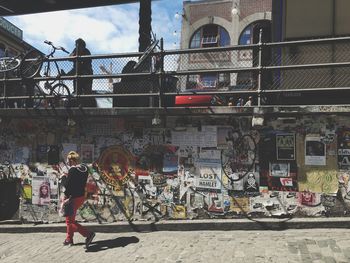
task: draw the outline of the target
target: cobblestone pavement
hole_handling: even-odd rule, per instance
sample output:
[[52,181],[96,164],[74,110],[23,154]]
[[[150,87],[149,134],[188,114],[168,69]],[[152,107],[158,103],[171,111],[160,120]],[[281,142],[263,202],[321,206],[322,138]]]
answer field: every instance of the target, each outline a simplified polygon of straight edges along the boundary
[[160,262],[164,263],[171,262],[179,263],[188,262],[213,262],[217,263],[222,262],[257,262],[276,262],[280,263],[287,262],[350,262],[350,229],[326,229],[298,230],[294,229],[281,231],[167,231],[162,231],[143,233],[130,232],[124,233],[97,233],[95,238],[88,251],[84,250],[84,238],[76,234],[75,239],[75,245],[71,247],[64,247],[62,243],[65,233],[18,233],[14,234],[0,233],[0,263],[29,262],[118,262]]

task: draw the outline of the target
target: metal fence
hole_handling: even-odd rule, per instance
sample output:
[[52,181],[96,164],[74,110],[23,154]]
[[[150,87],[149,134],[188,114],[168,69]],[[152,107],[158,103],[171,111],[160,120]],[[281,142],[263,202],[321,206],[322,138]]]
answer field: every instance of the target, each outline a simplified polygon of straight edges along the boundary
[[[40,89],[42,93],[48,97],[53,96],[45,83],[50,80],[64,83],[68,87],[70,95],[76,102],[66,106],[74,107],[79,105],[79,99],[90,97],[97,99],[97,107],[163,107],[220,105],[226,106],[231,102],[234,107],[239,98],[246,101],[250,95],[253,99],[253,106],[291,104],[295,105],[316,104],[348,104],[344,94],[350,90],[350,37],[339,38],[273,43],[260,43],[252,45],[166,51],[162,49],[152,52],[142,65],[136,70],[129,69],[133,62],[137,62],[142,53],[137,53],[98,55],[75,57],[60,57],[46,60],[39,75],[29,80],[24,79],[15,71],[0,74],[0,97],[1,107],[28,107],[28,102],[38,96],[32,89],[33,85]],[[47,64],[56,61],[59,69],[67,73],[72,70],[73,64],[88,58],[92,58],[93,75],[79,75],[74,72],[57,77],[57,70],[53,69],[49,74],[44,74]],[[82,80],[92,79],[92,94],[79,93],[76,88]],[[43,101],[41,107],[47,107]],[[314,100],[318,97],[324,99]]]

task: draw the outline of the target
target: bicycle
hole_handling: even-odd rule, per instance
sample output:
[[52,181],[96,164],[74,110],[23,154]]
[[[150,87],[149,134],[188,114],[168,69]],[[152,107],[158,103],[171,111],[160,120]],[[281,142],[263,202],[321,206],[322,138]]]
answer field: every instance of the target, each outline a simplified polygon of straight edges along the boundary
[[[90,173],[95,182],[100,189],[105,188],[108,192],[108,194],[103,194],[104,197],[111,197],[115,203],[119,210],[130,224],[132,220],[133,222],[133,217],[135,209],[135,201],[133,193],[128,186],[128,178],[125,178],[125,180],[107,180],[100,174],[105,172],[100,169],[97,163],[94,163],[92,167],[90,167]],[[110,173],[113,174],[115,173],[111,167]]]
[[55,46],[51,41],[45,40],[44,43],[50,46],[51,50],[48,54],[44,56],[40,53],[35,50],[32,50],[25,54],[21,63],[20,64],[20,75],[25,79],[29,80],[39,75],[45,62],[46,64],[43,71],[43,76],[53,78],[45,81],[44,85],[40,85],[40,82],[36,82],[33,87],[32,95],[33,97],[33,108],[37,108],[43,105],[42,101],[46,99],[46,95],[49,94],[48,104],[54,108],[57,106],[64,106],[68,107],[71,95],[70,89],[68,87],[61,79],[61,76],[65,74],[63,70],[59,67],[57,60],[49,60],[54,57],[54,53],[58,50],[68,54],[70,53],[64,48],[59,46]]
[[142,218],[147,214],[151,214],[151,217],[147,218],[148,221],[153,216],[154,220],[157,221],[164,216],[157,207],[161,204],[158,202],[153,202],[147,198],[147,190],[145,186],[142,182],[138,183],[134,178],[134,171],[131,169],[122,177],[115,167],[110,167],[108,170],[99,168],[97,163],[94,163],[93,168],[96,173],[92,172],[95,182],[99,185],[104,186],[110,194],[103,195],[112,198],[120,211],[131,225],[135,219],[134,215],[137,210]]
[[251,172],[254,167],[255,162],[257,154],[257,146],[254,137],[250,134],[239,135],[239,132],[233,130],[232,133],[226,140],[228,143],[228,148],[221,151],[221,162],[224,174],[225,174],[232,184],[236,181],[242,180],[246,176]]

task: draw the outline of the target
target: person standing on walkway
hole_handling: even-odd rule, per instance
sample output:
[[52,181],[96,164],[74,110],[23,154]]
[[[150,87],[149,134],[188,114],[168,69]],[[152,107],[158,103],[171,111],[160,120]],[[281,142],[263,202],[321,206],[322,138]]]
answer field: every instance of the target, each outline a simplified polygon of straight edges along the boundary
[[69,167],[68,174],[62,176],[61,180],[62,184],[65,188],[64,194],[66,199],[71,198],[73,203],[73,215],[66,217],[66,225],[67,229],[66,234],[66,238],[62,245],[73,245],[73,240],[74,232],[79,232],[82,236],[86,238],[85,243],[87,249],[95,236],[95,233],[88,230],[80,224],[76,222],[75,217],[76,217],[76,213],[80,206],[84,203],[85,199],[85,189],[88,176],[88,169],[86,165],[80,163],[79,158],[79,154],[74,151],[70,151],[67,156],[67,163]]
[[[80,58],[79,60],[74,62],[74,65],[71,71],[66,74],[68,75],[93,75],[92,60],[91,58]],[[78,80],[78,84],[75,80],[75,88],[78,95],[90,95],[93,93],[92,88],[93,79],[89,78],[82,78]],[[86,46],[86,42],[82,38],[78,38],[75,42],[75,47],[70,56],[90,56],[91,54],[90,50]],[[91,97],[87,98],[82,98],[82,106],[96,107],[96,103],[95,98]]]

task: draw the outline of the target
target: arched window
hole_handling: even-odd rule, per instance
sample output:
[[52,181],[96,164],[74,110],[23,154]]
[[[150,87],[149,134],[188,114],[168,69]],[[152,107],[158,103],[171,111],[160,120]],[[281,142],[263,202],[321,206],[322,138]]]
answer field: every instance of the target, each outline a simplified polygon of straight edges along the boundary
[[[262,29],[262,43],[271,42],[271,21],[267,20],[258,20],[260,21],[255,21],[247,26],[241,33],[238,41],[239,45],[244,45],[255,44],[259,42],[259,34]],[[239,72],[237,75],[237,80],[236,84],[237,88],[246,89],[255,89],[257,84],[257,75],[252,72]],[[240,50],[238,56],[240,61],[246,65],[251,62],[251,66],[257,66],[258,60],[258,54],[250,50]],[[270,56],[266,49],[264,55],[262,59],[266,64]],[[266,79],[262,85],[266,85],[268,80]],[[264,76],[267,76],[266,72]]]
[[[189,44],[189,48],[198,48],[217,47],[221,47],[230,45],[231,41],[229,34],[226,29],[218,25],[214,24],[209,24],[203,26],[194,32],[192,36]],[[212,74],[188,75],[186,89],[199,89],[203,90],[208,89],[216,89],[228,86],[230,82],[230,77],[228,73],[221,74],[216,73]],[[201,62],[202,58],[192,59],[192,63]],[[202,57],[202,54],[197,55]]]

